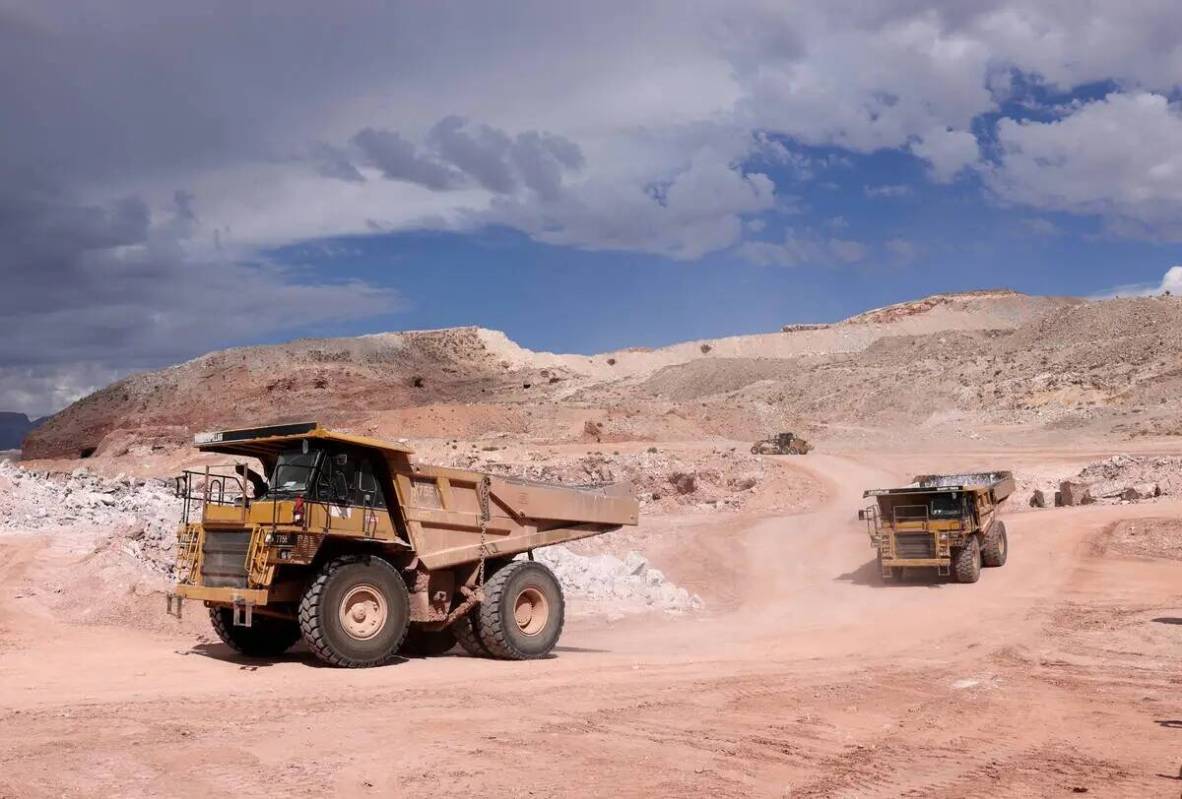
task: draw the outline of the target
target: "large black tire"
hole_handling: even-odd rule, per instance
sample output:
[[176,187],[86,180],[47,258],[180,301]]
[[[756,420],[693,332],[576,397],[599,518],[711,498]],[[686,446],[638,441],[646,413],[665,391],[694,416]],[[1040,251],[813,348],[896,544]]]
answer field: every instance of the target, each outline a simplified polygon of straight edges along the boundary
[[975,535],[970,537],[968,543],[954,553],[953,570],[958,582],[965,583],[974,583],[978,581],[981,572],[982,560],[979,537]]
[[257,614],[252,615],[251,627],[233,626],[233,608],[221,606],[211,606],[209,610],[210,621],[218,637],[227,645],[236,651],[249,657],[277,657],[286,651],[300,639],[300,627],[295,621]]
[[326,563],[304,593],[299,606],[299,624],[304,640],[315,655],[326,663],[337,667],[360,668],[383,665],[395,658],[406,636],[409,625],[409,594],[405,583],[395,568],[382,558],[353,555],[336,558]]
[[538,659],[547,656],[558,642],[564,623],[565,602],[560,584],[549,568],[536,561],[513,561],[496,572],[484,585],[485,599],[477,608],[475,626],[487,650],[493,657],[510,660]]
[[454,648],[457,642],[456,637],[450,628],[446,628],[438,630],[427,630],[419,625],[412,625],[400,650],[400,654],[412,657],[433,657],[445,654]]
[[450,627],[458,643],[467,654],[473,657],[487,658],[493,657],[483,642],[479,633],[476,629],[478,611],[474,609],[466,615],[455,621]]
[[984,544],[982,548],[982,562],[985,567],[999,567],[1005,565],[1008,555],[1008,541],[1004,522],[998,520],[990,528],[984,539]]

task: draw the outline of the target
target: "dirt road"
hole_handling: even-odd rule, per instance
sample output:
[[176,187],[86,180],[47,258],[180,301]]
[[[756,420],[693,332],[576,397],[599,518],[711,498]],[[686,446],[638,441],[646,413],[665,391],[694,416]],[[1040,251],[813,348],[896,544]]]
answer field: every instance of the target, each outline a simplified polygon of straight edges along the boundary
[[735,581],[726,604],[702,616],[571,622],[556,657],[535,663],[503,663],[451,656],[356,672],[321,668],[301,651],[272,664],[237,660],[221,645],[193,645],[192,635],[65,624],[13,590],[38,565],[43,539],[8,539],[0,550],[0,797],[427,795],[533,796],[934,797],[1180,796],[1182,755],[1182,595],[1182,561],[1118,557],[1107,545],[1108,531],[1117,520],[1182,515],[1182,504],[1092,507],[1010,515],[1011,561],[970,587],[922,580],[884,587],[878,580],[864,530],[855,519],[860,489],[896,478],[853,459],[810,454],[806,466],[831,489],[828,501],[815,512],[699,531],[717,537],[706,550]]

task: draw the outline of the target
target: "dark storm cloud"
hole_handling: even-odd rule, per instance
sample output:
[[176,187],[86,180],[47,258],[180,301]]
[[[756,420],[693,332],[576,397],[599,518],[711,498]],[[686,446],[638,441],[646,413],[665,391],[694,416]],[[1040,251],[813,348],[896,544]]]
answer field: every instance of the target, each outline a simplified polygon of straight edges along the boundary
[[504,132],[483,124],[469,125],[462,117],[448,116],[438,122],[429,133],[428,141],[443,158],[474,179],[483,187],[495,193],[504,194],[513,192],[517,186],[517,182],[508,162],[508,156],[512,141]]
[[526,185],[547,201],[556,199],[560,192],[564,168],[572,170],[582,169],[584,162],[582,152],[577,145],[564,137],[531,131],[517,135],[510,152],[512,159]]
[[[529,131],[512,136],[500,129],[452,115],[444,118],[430,128],[423,146],[417,146],[399,132],[365,127],[349,140],[361,164],[378,169],[386,179],[408,182],[438,191],[478,186],[496,194],[514,194],[524,185],[545,200],[555,200],[561,192],[564,172],[580,170],[585,162],[578,145],[567,138],[547,132]],[[343,149],[325,145],[316,152],[320,173],[348,181],[365,180]]]
[[455,188],[462,184],[462,175],[455,170],[419,153],[415,145],[396,132],[366,128],[357,133],[352,140],[353,145],[361,152],[366,162],[379,169],[385,178],[410,182],[435,190]]
[[220,255],[214,250],[194,254],[189,237],[197,221],[192,193],[175,191],[171,210],[154,217],[143,199],[134,195],[103,203],[82,201],[72,191],[12,170],[0,174],[0,312],[4,333],[0,338],[0,408],[43,414],[131,370],[160,366],[271,331],[290,330],[332,319],[389,311],[397,306],[397,297],[358,282],[329,284],[312,280],[271,264]]
[[340,148],[325,144],[318,144],[312,151],[312,159],[316,164],[317,171],[321,176],[342,180],[348,182],[362,183],[366,180],[362,174],[352,162],[346,152]]
[[194,219],[191,194],[177,192],[171,214],[152,221],[143,202],[133,197],[103,206],[76,203],[63,194],[41,196],[34,203],[28,194],[8,189],[0,197],[0,240],[5,241],[5,291],[0,294],[0,313],[9,324],[0,342],[0,366],[24,366],[102,361],[116,351],[136,366],[191,356],[195,345],[202,347],[267,330],[317,321],[347,310],[357,300],[368,311],[381,310],[392,298],[361,285],[317,285],[298,282],[293,274],[270,264],[218,257],[216,251],[196,256],[187,251],[186,233]]
[[[357,53],[390,46],[391,34],[355,29],[352,54],[343,52],[337,40],[324,35],[320,7],[308,4],[298,21],[252,17],[233,5],[202,9],[123,1],[89,8],[20,2],[0,10],[0,323],[0,409],[45,413],[131,370],[160,366],[222,346],[324,321],[370,315],[397,307],[396,296],[361,283],[327,283],[242,253],[218,252],[211,240],[193,241],[201,197],[170,181],[226,164],[277,161],[304,143],[288,134],[298,120],[334,98]],[[312,150],[322,169],[340,179],[361,179],[350,163],[329,149]],[[172,207],[152,209],[141,188],[145,184],[159,184]]]

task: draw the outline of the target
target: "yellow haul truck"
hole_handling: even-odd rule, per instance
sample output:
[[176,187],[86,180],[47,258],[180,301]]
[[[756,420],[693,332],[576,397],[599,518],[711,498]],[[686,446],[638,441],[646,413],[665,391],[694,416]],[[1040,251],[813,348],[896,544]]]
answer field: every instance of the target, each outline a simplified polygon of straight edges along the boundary
[[[410,448],[379,440],[330,431],[313,422],[200,434],[193,441],[198,451],[235,456],[238,463],[185,472],[177,480],[177,494],[184,500],[176,583],[168,608],[179,615],[184,598],[204,602],[218,636],[231,647],[250,656],[277,656],[302,638],[317,657],[334,666],[365,667],[386,664],[398,654],[439,654],[458,642],[472,655],[510,659],[544,658],[556,644],[564,624],[564,597],[554,573],[531,557],[533,550],[638,524],[639,507],[627,485],[571,487],[414,463]],[[263,475],[249,467],[248,459],[262,465]]]
[[1005,525],[998,517],[999,507],[1014,490],[1014,479],[1009,471],[916,476],[909,485],[897,488],[866,490],[863,495],[876,501],[858,513],[866,523],[884,579],[898,579],[908,567],[934,567],[940,576],[955,576],[959,582],[974,583],[979,579],[981,567],[1000,567],[1007,561],[1008,547]]

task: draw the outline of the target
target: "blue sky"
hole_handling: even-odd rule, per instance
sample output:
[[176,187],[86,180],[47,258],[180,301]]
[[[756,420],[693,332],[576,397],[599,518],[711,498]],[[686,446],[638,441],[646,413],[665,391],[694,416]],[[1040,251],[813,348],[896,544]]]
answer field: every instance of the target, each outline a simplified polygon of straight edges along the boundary
[[[584,249],[539,243],[519,231],[497,225],[461,233],[422,231],[307,241],[269,252],[273,260],[325,276],[354,278],[389,288],[400,296],[395,308],[370,318],[313,326],[312,335],[349,335],[386,330],[475,325],[502,330],[530,349],[591,353],[631,346],[658,346],[686,340],[777,330],[786,323],[836,321],[864,310],[944,291],[1008,288],[1032,294],[1091,296],[1128,284],[1155,286],[1169,267],[1182,261],[1182,247],[1175,243],[1132,239],[1109,234],[1095,216],[1039,212],[998,202],[972,173],[944,185],[927,179],[923,162],[908,153],[889,151],[863,155],[836,150],[798,147],[796,152],[822,166],[804,183],[795,172],[757,163],[778,185],[794,185],[790,213],[779,209],[749,217],[764,223],[753,239],[780,242],[789,229],[816,230],[865,242],[867,256],[852,264],[825,252],[795,265],[754,264],[732,248],[687,262],[652,254]],[[907,241],[911,252],[892,251],[890,241]]]
[[121,0],[83,7],[58,0],[8,0],[0,11],[0,106],[7,111],[0,174],[0,409],[48,413],[130,372],[161,367],[225,346],[390,330],[466,325],[496,327],[530,348],[585,352],[778,329],[785,323],[835,320],[874,307],[942,291],[1005,287],[1027,292],[1082,295],[1181,288],[1182,166],[1182,8],[1174,1],[924,0],[732,0],[726,3],[504,0],[473,4],[291,0],[214,4]]

